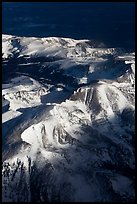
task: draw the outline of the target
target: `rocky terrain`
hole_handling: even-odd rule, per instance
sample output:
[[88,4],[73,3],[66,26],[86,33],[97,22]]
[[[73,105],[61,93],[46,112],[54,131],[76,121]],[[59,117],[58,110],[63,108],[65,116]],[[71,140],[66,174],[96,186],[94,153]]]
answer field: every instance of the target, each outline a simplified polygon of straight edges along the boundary
[[4,202],[56,202],[95,202],[93,201],[102,202],[108,201],[117,202],[134,201],[135,197],[135,53],[127,53],[123,50],[118,48],[106,48],[105,45],[87,40],[76,40],[68,38],[42,38],[22,37],[3,35],[2,40],[3,65],[2,69],[3,73],[2,96],[3,94],[2,134],[3,141],[2,196]]

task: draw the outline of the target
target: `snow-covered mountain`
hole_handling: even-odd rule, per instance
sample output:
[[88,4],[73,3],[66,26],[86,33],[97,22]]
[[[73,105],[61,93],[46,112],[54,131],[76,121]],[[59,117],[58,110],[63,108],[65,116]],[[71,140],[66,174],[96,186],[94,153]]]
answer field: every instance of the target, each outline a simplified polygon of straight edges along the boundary
[[105,45],[85,40],[77,40],[65,38],[43,38],[21,37],[2,35],[2,42],[3,64],[3,83],[2,87],[3,103],[3,113],[2,117],[3,123],[3,168],[2,173],[3,195],[3,201],[46,202],[59,201],[77,202],[112,201],[134,201],[135,197],[135,190],[134,186],[135,174],[135,157],[134,155],[135,129],[135,53],[124,53],[124,50],[115,48],[106,48]]

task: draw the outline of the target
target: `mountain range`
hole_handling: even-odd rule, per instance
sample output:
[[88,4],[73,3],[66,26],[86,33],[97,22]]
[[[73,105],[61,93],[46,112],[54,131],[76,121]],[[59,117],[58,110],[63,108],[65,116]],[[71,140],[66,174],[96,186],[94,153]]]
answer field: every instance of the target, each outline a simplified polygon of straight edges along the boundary
[[135,53],[128,53],[123,49],[112,47],[107,48],[105,44],[89,40],[77,40],[69,38],[49,37],[45,38],[27,37],[21,37],[2,34],[2,60],[3,64],[2,69],[3,74],[2,83],[2,145],[3,149],[2,190],[3,190],[2,197],[4,202],[78,202],[103,202],[107,201],[117,202],[134,201],[135,197]]

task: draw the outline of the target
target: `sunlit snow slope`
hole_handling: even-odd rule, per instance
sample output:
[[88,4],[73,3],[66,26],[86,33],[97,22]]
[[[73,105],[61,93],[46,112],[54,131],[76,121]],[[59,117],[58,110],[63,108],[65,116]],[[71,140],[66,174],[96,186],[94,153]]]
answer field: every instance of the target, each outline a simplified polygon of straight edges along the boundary
[[134,156],[135,128],[135,53],[124,53],[124,50],[113,48],[107,48],[102,44],[97,43],[87,40],[77,40],[65,38],[43,38],[21,37],[2,35],[3,68],[3,79],[2,92],[3,98],[2,115],[3,127],[2,131],[3,135],[3,168],[2,173],[3,197],[3,201],[18,202],[22,201],[27,202],[56,202],[70,202],[119,201],[134,201],[135,197],[135,190],[134,186],[135,174],[135,154]]

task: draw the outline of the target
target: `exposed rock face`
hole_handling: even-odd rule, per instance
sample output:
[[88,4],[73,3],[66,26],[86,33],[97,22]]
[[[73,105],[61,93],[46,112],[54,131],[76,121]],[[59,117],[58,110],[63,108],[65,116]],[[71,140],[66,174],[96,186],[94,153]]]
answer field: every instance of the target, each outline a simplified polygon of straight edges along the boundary
[[2,96],[2,113],[3,113],[9,110],[10,104],[10,102],[3,97],[5,96]]

